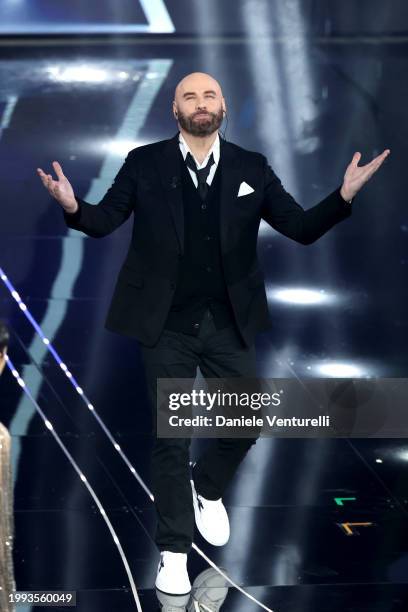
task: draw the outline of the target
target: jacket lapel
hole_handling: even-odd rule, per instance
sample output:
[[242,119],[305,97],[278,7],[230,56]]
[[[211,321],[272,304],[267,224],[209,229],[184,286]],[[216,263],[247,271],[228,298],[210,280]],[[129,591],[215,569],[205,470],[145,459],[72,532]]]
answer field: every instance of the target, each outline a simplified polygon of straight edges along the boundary
[[166,199],[169,206],[180,247],[181,253],[184,253],[184,216],[182,196],[181,174],[179,144],[179,132],[172,138],[167,140],[161,152],[158,156],[158,169],[164,190],[166,194]]
[[[183,209],[179,144],[179,132],[175,136],[167,141],[158,157],[158,169],[171,213],[181,252],[184,253],[184,213]],[[220,206],[220,230],[221,250],[226,249],[228,223],[233,213],[233,208],[238,192],[240,181],[242,160],[232,144],[220,137],[220,161],[222,170],[221,175]]]
[[220,231],[221,249],[226,251],[227,245],[227,235],[228,225],[233,215],[233,208],[235,204],[238,192],[242,172],[241,168],[242,162],[242,158],[238,155],[234,146],[227,141],[220,137],[220,159],[222,171],[221,176],[220,211]]

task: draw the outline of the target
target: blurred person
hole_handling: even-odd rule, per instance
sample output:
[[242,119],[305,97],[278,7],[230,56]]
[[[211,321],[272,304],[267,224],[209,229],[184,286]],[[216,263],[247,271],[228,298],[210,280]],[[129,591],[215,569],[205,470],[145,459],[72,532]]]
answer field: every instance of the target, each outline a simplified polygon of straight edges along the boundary
[[[9,596],[16,588],[14,577],[13,562],[12,556],[14,528],[13,509],[13,490],[11,466],[11,437],[6,427],[0,421],[0,608],[1,612],[13,612],[15,608],[13,604],[9,602]],[[5,324],[0,321],[0,377],[4,369],[6,362],[6,357],[9,340],[9,333]]]
[[7,349],[9,341],[9,333],[7,328],[5,324],[0,321],[0,376],[3,371],[6,364],[6,359]]

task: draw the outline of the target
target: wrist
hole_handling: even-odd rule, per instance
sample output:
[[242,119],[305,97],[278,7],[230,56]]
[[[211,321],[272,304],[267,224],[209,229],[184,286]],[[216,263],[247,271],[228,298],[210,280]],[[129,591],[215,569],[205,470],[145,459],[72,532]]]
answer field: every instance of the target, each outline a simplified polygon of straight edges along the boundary
[[68,204],[63,205],[63,207],[64,211],[68,214],[75,214],[77,211],[79,207],[77,202],[75,199],[71,204],[71,202],[67,205]]
[[344,187],[344,185],[341,186],[340,193],[341,197],[346,201],[344,202],[350,203],[352,200],[354,196],[351,195]]

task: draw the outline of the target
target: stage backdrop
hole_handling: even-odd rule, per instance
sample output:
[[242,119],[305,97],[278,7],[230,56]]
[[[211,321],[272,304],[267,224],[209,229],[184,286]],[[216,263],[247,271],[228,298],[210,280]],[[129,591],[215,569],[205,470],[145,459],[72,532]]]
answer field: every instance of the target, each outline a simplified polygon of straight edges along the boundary
[[209,0],[193,2],[189,0],[57,0],[2,0],[0,4],[0,35],[27,34],[82,34],[127,33],[199,35],[246,35],[249,15],[259,16],[259,34],[279,35],[282,31],[282,19],[289,19],[294,23],[293,17],[301,11],[302,19],[299,25],[303,33],[317,36],[349,35],[402,34],[408,31],[408,8],[406,0],[393,0],[389,2],[382,0],[360,0],[348,3],[345,11],[344,0]]

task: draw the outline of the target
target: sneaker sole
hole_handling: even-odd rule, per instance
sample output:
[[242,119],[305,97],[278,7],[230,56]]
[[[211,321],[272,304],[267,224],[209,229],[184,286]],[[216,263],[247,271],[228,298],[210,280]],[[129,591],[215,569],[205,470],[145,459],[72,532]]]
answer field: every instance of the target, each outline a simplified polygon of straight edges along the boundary
[[[160,594],[173,597],[183,597],[190,596],[191,592],[191,589],[185,593],[172,593],[166,592],[160,589],[156,586],[155,587],[155,588],[157,596]],[[160,599],[158,596],[159,602],[160,600]]]

